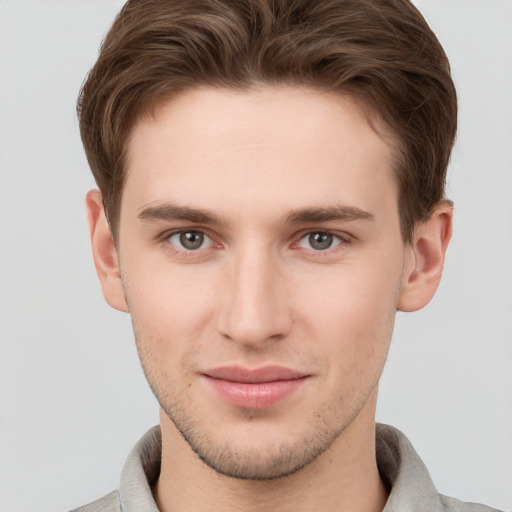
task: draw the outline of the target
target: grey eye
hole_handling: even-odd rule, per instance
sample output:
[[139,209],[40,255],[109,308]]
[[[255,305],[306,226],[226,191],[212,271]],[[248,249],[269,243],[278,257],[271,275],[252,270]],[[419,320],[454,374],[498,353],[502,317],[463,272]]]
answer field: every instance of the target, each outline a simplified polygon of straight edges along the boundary
[[174,245],[181,249],[184,249],[188,251],[193,251],[202,248],[209,239],[205,234],[199,231],[184,231],[173,234],[169,238],[169,242]]
[[333,238],[332,234],[328,233],[311,233],[308,238],[309,243],[312,248],[318,250],[325,250],[331,247],[333,242]]
[[306,235],[300,240],[299,245],[300,247],[317,251],[323,251],[331,248],[340,244],[342,241],[339,237],[331,233],[318,231],[319,232],[312,232]]

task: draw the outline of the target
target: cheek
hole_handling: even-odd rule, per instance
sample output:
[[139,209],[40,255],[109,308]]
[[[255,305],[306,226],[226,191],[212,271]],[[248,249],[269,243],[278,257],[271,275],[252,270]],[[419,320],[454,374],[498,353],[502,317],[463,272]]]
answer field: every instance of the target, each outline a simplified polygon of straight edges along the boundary
[[176,389],[180,393],[193,384],[197,367],[198,355],[204,350],[203,343],[205,327],[208,322],[211,300],[208,293],[199,293],[194,282],[189,279],[182,279],[175,273],[170,275],[163,272],[142,271],[135,275],[125,275],[126,294],[140,360],[148,381],[161,403],[172,404],[176,398]]
[[343,364],[346,372],[350,368],[375,368],[381,366],[385,360],[393,329],[399,280],[400,270],[356,268],[342,268],[338,272],[324,278],[317,276],[313,283],[304,283],[302,295],[309,298],[301,300],[302,313],[298,316],[313,339],[322,341],[326,355]]
[[163,269],[152,269],[147,267],[138,267],[137,273],[127,272],[123,277],[128,305],[137,336],[146,344],[151,343],[153,351],[158,352],[162,357],[175,356],[185,349],[189,349],[197,344],[205,325],[212,316],[212,309],[214,288],[205,273],[170,271],[169,268]]

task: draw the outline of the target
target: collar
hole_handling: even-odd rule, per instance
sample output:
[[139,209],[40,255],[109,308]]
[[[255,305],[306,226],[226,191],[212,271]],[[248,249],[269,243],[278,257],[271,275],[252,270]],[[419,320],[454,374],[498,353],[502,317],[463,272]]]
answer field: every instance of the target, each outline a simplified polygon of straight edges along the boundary
[[[404,434],[389,425],[376,424],[376,445],[377,463],[381,476],[390,489],[390,494],[383,512],[440,512],[446,510],[463,510],[458,506],[464,506],[461,502],[440,495],[435,488],[427,469]],[[120,505],[123,512],[134,512],[142,510],[149,512],[159,512],[152,495],[151,488],[159,476],[161,456],[161,429],[157,425],[147,432],[135,446],[128,457],[122,471],[119,492]],[[492,510],[485,507],[470,509],[474,512]]]

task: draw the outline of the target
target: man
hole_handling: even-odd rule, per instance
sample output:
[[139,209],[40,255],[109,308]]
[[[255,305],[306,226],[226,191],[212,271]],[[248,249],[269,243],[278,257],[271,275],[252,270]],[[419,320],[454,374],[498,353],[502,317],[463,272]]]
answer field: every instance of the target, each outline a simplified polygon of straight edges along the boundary
[[409,441],[394,428],[374,425],[377,387],[389,346],[396,311],[415,311],[427,305],[437,289],[451,232],[453,206],[443,197],[446,170],[456,131],[456,97],[445,53],[417,10],[407,0],[336,0],[323,2],[276,0],[182,2],[154,0],[129,0],[106,37],[99,59],[85,83],[79,101],[81,132],[89,162],[100,190],[88,193],[87,205],[94,259],[105,298],[112,307],[130,313],[142,366],[161,407],[160,426],[147,433],[128,458],[118,490],[81,510],[328,510],[490,510],[439,495]]

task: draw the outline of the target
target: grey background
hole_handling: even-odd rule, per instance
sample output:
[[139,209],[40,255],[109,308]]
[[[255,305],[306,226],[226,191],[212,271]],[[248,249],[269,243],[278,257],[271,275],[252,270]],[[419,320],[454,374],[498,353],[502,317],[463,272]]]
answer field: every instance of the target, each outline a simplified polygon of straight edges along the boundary
[[[80,84],[96,57],[99,43],[123,1],[117,0],[0,0],[0,511],[13,512],[65,510],[86,503],[117,487],[119,471],[129,450],[143,432],[158,421],[157,406],[140,371],[128,317],[109,308],[103,301],[91,259],[84,210],[84,193],[93,186],[79,139],[74,105]],[[417,2],[449,53],[460,98],[460,131],[450,170],[449,195],[456,203],[455,232],[439,294],[424,311],[399,315],[387,368],[382,381],[378,419],[403,429],[426,462],[440,491],[466,500],[483,502],[509,511],[512,507],[512,4],[509,0],[425,0]]]

